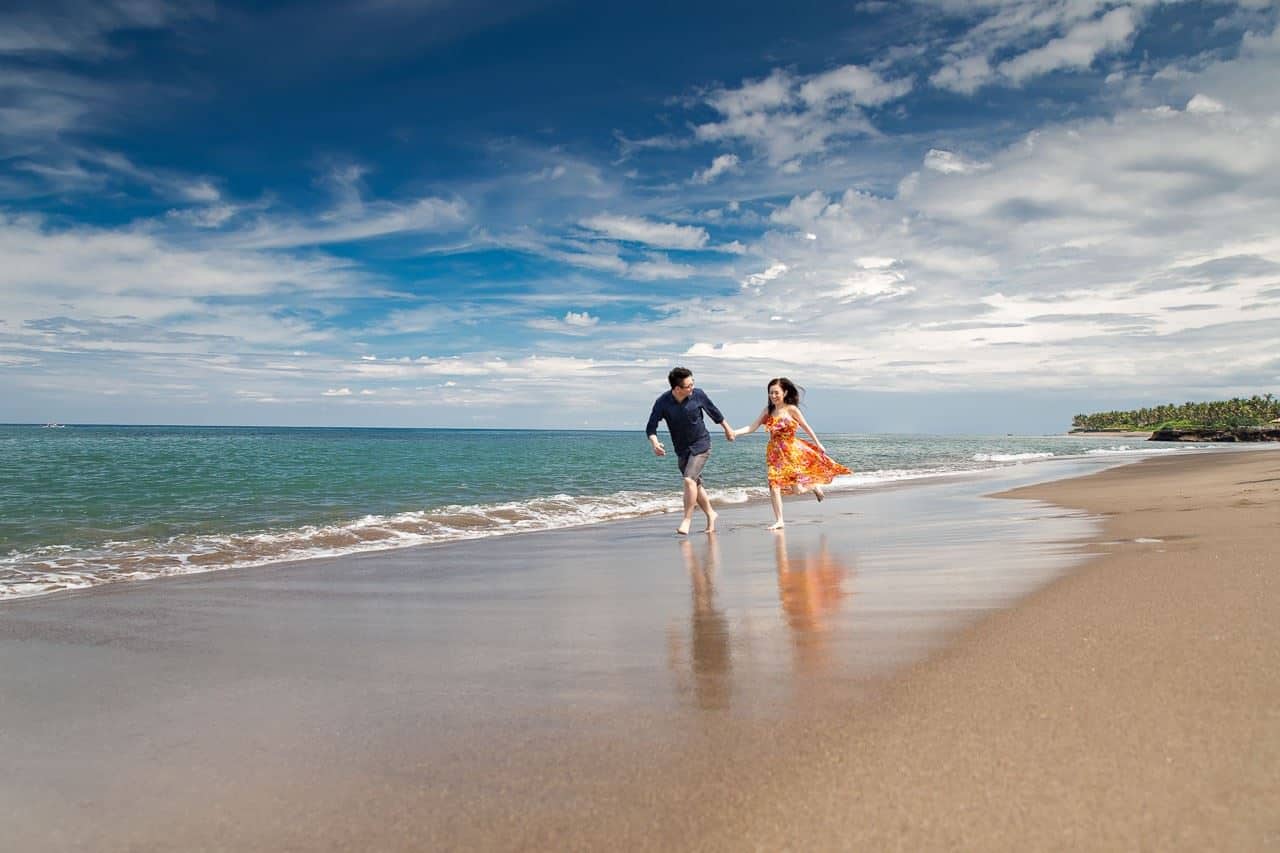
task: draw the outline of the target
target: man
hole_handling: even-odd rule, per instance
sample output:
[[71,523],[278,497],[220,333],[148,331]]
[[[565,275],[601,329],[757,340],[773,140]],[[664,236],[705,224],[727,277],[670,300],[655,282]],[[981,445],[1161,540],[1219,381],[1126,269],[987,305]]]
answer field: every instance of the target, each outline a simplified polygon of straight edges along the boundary
[[666,450],[657,437],[657,425],[660,420],[665,420],[674,446],[683,480],[683,519],[676,532],[682,535],[688,535],[695,506],[700,507],[707,516],[707,533],[714,532],[717,513],[712,509],[708,495],[702,484],[702,471],[710,455],[711,439],[704,422],[704,412],[723,428],[727,441],[735,440],[734,432],[720,411],[702,391],[695,388],[692,372],[685,367],[675,367],[667,375],[671,390],[657,397],[645,430],[656,456],[666,456]]

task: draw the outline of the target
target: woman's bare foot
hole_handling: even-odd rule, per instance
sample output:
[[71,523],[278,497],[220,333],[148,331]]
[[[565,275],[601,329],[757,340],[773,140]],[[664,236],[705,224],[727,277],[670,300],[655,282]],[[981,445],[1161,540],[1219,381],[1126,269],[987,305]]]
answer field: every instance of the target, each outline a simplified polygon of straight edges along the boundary
[[718,519],[718,513],[713,511],[707,514],[707,525],[705,531],[707,533],[714,533],[716,520]]
[[684,519],[678,527],[676,531],[679,535],[687,535],[691,525],[691,519]]
[[819,487],[814,487],[813,491],[817,501],[819,502],[823,501],[825,496],[823,490]]
[[784,522],[780,520],[769,527],[768,530],[775,531],[784,529]]

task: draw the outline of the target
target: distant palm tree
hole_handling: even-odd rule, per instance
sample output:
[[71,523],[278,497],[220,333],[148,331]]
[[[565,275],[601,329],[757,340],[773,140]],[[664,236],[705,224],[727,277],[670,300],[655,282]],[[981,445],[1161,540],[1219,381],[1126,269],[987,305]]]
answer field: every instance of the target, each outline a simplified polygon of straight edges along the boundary
[[1114,411],[1075,415],[1072,420],[1072,429],[1078,431],[1127,430],[1151,430],[1170,423],[1182,426],[1205,427],[1254,426],[1267,424],[1280,417],[1280,402],[1271,392],[1246,398],[1234,398],[1225,401],[1159,405],[1127,411]]

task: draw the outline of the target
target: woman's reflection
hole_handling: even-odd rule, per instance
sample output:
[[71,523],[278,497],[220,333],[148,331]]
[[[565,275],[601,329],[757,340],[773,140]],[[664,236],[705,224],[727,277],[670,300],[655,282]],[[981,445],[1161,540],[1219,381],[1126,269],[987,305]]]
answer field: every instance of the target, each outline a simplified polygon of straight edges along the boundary
[[794,666],[797,673],[809,674],[826,669],[830,663],[829,620],[836,613],[845,597],[844,582],[850,571],[828,550],[826,538],[822,539],[816,552],[788,556],[784,531],[779,531],[775,538],[775,554],[780,602],[791,634]]
[[[697,550],[689,540],[680,541],[680,546],[690,581],[692,601],[689,631],[689,668],[692,673],[692,694],[698,707],[704,709],[725,709],[729,706],[731,665],[729,623],[723,611],[715,605],[715,581],[719,566],[719,552],[716,536],[707,537],[704,548]],[[671,664],[674,671],[681,673],[681,640],[675,632],[668,635]],[[688,691],[686,682],[678,686]]]

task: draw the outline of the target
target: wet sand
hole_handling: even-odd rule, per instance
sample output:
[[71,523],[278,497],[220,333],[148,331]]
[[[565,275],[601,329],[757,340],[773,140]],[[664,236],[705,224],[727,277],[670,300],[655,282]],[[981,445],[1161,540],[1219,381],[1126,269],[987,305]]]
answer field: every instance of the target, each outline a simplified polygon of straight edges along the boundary
[[1009,493],[1019,501],[977,498],[991,483],[960,482],[787,503],[787,534],[767,534],[768,506],[727,507],[716,536],[672,537],[668,518],[114,587],[0,607],[0,755],[0,813],[9,843],[22,850],[283,849],[1280,849],[1280,591],[1272,548],[1280,527],[1280,452],[1172,455]]

